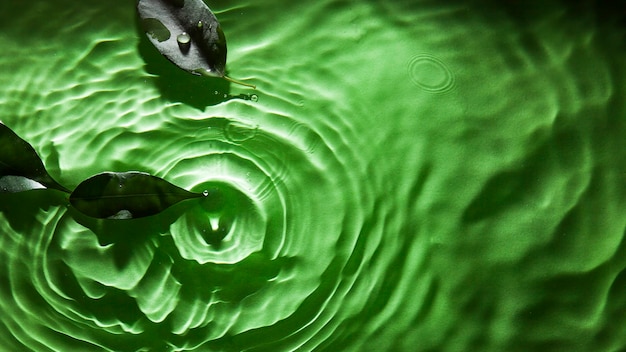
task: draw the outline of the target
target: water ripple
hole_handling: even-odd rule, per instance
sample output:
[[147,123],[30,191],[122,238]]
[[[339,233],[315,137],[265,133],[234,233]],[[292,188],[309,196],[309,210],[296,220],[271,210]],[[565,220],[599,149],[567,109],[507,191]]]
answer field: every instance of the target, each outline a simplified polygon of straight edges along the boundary
[[[121,0],[99,4],[57,0],[32,4],[39,12],[79,17],[68,26],[63,19],[43,21],[50,32],[23,34],[40,20],[32,11],[19,20],[0,15],[9,24],[0,41],[7,54],[0,58],[2,87],[0,118],[34,146],[53,175],[70,187],[101,171],[146,171],[187,189],[208,194],[206,198],[185,201],[154,217],[119,222],[88,219],[70,208],[61,194],[42,191],[0,196],[0,343],[5,350],[62,351],[323,351],[541,350],[555,340],[570,348],[566,335],[588,336],[587,319],[611,321],[623,305],[619,299],[624,229],[624,140],[623,65],[624,51],[610,51],[611,38],[600,25],[585,32],[571,12],[547,9],[542,15],[514,18],[500,8],[437,4],[428,1],[344,3],[328,2],[213,5],[229,40],[229,75],[254,82],[260,89],[254,92],[216,80],[179,74],[142,45],[132,6]],[[620,335],[608,332],[615,346],[623,346]],[[266,10],[281,7],[280,17]]]

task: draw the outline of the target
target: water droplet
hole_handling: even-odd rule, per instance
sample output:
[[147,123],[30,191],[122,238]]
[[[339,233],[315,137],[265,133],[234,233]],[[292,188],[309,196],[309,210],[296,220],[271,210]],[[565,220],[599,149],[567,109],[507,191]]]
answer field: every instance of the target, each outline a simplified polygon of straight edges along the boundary
[[255,94],[253,94],[250,96],[250,100],[254,102],[257,102],[258,100],[258,96]]
[[209,195],[209,191],[207,190],[205,190],[202,192],[203,196],[207,197]]
[[214,94],[217,95],[220,93],[218,91],[214,91]]
[[421,54],[414,57],[410,62],[408,66],[408,72],[412,82],[425,91],[433,93],[443,93],[452,89],[455,83],[455,78],[454,74],[443,61],[433,56],[426,54]]
[[183,32],[177,36],[177,40],[179,44],[185,44],[189,43],[191,38],[190,37],[186,32]]
[[201,29],[203,27],[203,23],[202,21],[198,21],[197,26],[198,29]]
[[185,52],[189,51],[191,42],[191,38],[190,35],[185,32],[183,32],[177,36],[177,40],[179,47],[181,51]]

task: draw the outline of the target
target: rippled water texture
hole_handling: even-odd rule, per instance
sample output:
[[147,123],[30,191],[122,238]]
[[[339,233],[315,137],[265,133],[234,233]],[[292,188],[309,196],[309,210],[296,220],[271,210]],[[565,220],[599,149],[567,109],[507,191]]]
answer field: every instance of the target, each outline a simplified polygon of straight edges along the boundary
[[33,145],[53,177],[70,188],[102,171],[145,171],[191,191],[210,190],[210,197],[185,201],[151,218],[127,221],[95,221],[73,211],[64,195],[48,190],[0,196],[0,351],[614,351],[626,349],[626,247],[626,98],[625,11],[588,4],[574,7],[553,2],[361,1],[318,1],[208,2],[221,22],[229,45],[228,75],[257,85],[257,90],[187,74],[159,55],[139,29],[133,1],[5,0],[0,5],[0,120]]

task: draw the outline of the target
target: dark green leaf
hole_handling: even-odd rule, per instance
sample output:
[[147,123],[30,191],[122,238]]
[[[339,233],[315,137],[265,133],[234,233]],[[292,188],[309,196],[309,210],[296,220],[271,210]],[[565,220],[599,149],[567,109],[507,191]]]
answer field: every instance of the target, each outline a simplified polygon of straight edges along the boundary
[[80,183],[70,196],[70,203],[79,211],[89,216],[97,218],[122,219],[138,218],[153,215],[162,211],[176,203],[188,199],[205,196],[200,193],[192,193],[176,186],[160,178],[139,172],[106,172],[94,176]]
[[225,75],[225,69],[227,53],[226,40],[217,18],[202,0],[139,0],[137,7],[142,26],[148,37],[159,52],[180,68],[193,74],[214,77],[221,77],[232,82],[256,88],[255,86],[234,80]]
[[52,178],[45,169],[43,163],[32,146],[21,138],[0,121],[0,192],[7,192],[12,193],[36,189],[51,188],[70,193],[70,191],[52,179]]

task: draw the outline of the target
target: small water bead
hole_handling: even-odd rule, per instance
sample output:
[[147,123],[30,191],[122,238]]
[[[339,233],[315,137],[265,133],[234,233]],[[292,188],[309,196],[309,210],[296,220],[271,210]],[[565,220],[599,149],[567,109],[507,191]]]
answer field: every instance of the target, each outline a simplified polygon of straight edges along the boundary
[[257,102],[258,100],[258,96],[255,94],[253,94],[250,96],[250,100],[254,102]]
[[177,41],[180,49],[185,52],[189,50],[191,41],[191,39],[190,35],[185,32],[183,32],[177,36]]
[[223,192],[217,187],[212,187],[205,190],[201,193],[207,198],[211,194],[211,198],[201,199],[200,206],[206,211],[210,213],[218,213],[222,211],[227,201],[224,198]]
[[183,32],[177,36],[177,40],[179,44],[185,44],[189,43],[191,38],[186,32]]

